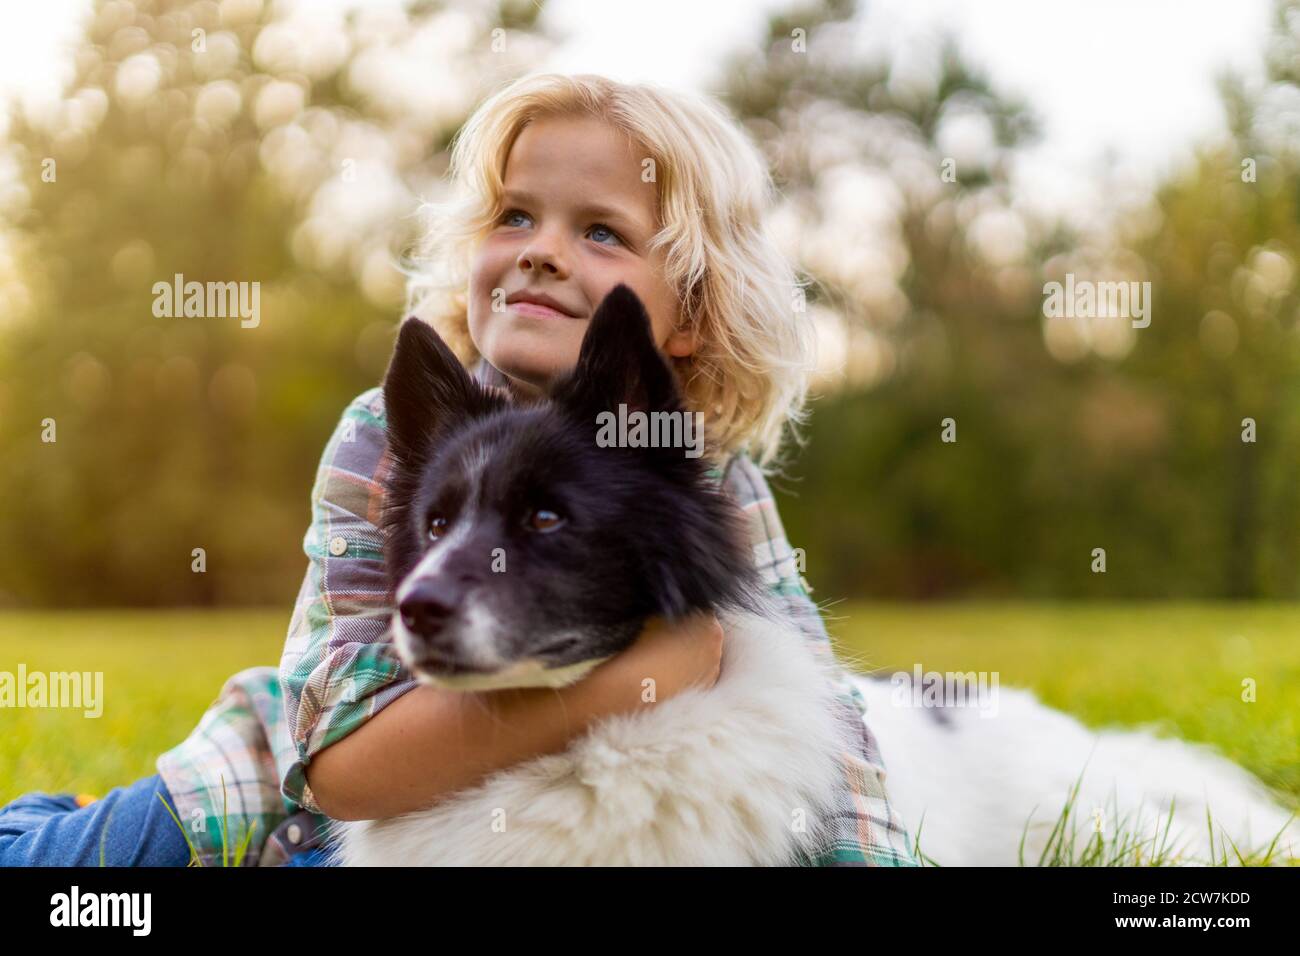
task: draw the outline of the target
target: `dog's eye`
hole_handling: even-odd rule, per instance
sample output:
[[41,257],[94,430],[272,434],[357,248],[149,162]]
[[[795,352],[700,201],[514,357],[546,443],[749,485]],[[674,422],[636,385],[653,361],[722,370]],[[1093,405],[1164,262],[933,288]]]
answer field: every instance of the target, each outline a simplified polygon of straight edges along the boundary
[[448,521],[442,514],[435,513],[429,517],[428,532],[428,536],[431,541],[438,541],[446,532]]
[[546,509],[533,509],[528,514],[525,521],[526,526],[531,530],[544,533],[556,530],[564,523],[564,519],[554,511]]

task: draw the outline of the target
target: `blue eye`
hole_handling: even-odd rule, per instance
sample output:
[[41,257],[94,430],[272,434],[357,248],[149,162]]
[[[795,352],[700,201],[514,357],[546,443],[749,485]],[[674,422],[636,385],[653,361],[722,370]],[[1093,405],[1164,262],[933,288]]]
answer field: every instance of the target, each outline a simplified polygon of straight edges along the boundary
[[[604,225],[599,223],[592,226],[589,232],[595,242],[602,244],[608,244],[611,240],[618,244],[623,244],[623,240],[615,231]],[[528,214],[516,209],[510,209],[503,213],[497,220],[498,224],[504,226],[512,228],[525,226],[530,220]],[[516,217],[525,221],[523,222],[515,222]]]

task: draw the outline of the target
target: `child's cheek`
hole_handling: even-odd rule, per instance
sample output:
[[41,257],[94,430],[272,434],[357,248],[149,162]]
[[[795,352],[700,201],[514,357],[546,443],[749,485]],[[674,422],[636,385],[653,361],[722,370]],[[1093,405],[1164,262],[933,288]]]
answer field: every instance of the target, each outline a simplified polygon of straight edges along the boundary
[[480,247],[471,265],[469,288],[469,316],[472,321],[482,321],[490,314],[494,307],[504,310],[506,297],[509,291],[505,286],[505,269],[508,260],[500,254],[500,250],[493,248],[489,239],[488,244]]
[[494,300],[493,296],[494,290],[503,289],[497,295],[502,305],[506,304],[506,297],[508,293],[503,284],[508,259],[499,244],[488,237],[475,251],[469,270],[469,293],[471,293],[471,302],[485,308],[492,308]]

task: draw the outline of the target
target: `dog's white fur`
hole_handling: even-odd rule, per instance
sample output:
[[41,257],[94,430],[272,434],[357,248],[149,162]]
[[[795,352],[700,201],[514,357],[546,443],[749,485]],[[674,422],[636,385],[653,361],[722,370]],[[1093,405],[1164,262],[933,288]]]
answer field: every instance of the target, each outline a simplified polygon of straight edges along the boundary
[[380,821],[336,823],[337,860],[344,865],[787,865],[801,854],[815,855],[826,835],[826,810],[835,809],[848,783],[843,760],[860,730],[835,703],[832,654],[819,652],[792,622],[749,614],[719,614],[726,635],[719,678],[711,690],[691,689],[637,712],[605,718],[562,753],[543,756],[492,775],[484,783],[422,811]]
[[[604,719],[561,754],[543,756],[504,771],[430,809],[385,820],[334,823],[338,862],[347,865],[779,865],[816,854],[826,833],[824,814],[842,798],[846,784],[843,757],[859,731],[834,703],[831,654],[818,652],[790,621],[746,614],[720,615],[726,634],[720,678],[711,690],[690,690],[637,712]],[[945,708],[943,720],[922,708],[898,705],[890,682],[856,677],[886,768],[888,798],[928,858],[943,865],[1016,865],[1024,838],[1024,862],[1036,863],[1075,784],[1076,847],[1091,840],[1098,809],[1105,841],[1121,826],[1152,849],[1163,841],[1175,850],[1171,862],[1196,863],[1229,853],[1225,835],[1244,851],[1264,847],[1279,833],[1277,860],[1300,856],[1300,827],[1252,775],[1207,747],[1137,731],[1094,731],[1021,689],[1000,688],[997,715],[986,720],[972,710]],[[1206,818],[1207,807],[1216,826],[1212,853]]]
[[[1224,833],[1244,852],[1266,848],[1278,833],[1277,862],[1300,855],[1300,828],[1254,776],[1206,746],[1158,736],[1147,730],[1091,730],[1070,716],[1041,704],[1029,690],[1000,688],[996,717],[981,717],[975,709],[944,708],[944,723],[921,707],[903,706],[889,681],[853,677],[868,702],[868,725],[877,738],[887,771],[886,790],[892,805],[914,834],[921,827],[920,851],[941,865],[1017,865],[1023,835],[1025,863],[1036,864],[1073,787],[1079,786],[1072,815],[1077,821],[1076,849],[1093,839],[1095,821],[1100,818],[1102,840],[1112,843],[1118,826],[1146,844],[1148,858],[1169,827],[1166,845],[1176,850],[1168,862],[1204,863],[1224,855],[1236,862]],[[1214,823],[1213,852],[1206,810]]]

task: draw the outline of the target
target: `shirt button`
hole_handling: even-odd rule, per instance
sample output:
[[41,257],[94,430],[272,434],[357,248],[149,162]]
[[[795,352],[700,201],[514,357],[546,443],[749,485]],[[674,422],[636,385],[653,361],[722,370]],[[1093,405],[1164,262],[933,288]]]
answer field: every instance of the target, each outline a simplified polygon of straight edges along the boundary
[[347,550],[347,541],[341,536],[336,536],[330,540],[329,548],[330,553],[335,556],[341,556],[345,554]]
[[287,829],[287,837],[290,843],[296,845],[300,843],[302,839],[302,834],[301,827],[296,823],[290,825]]

